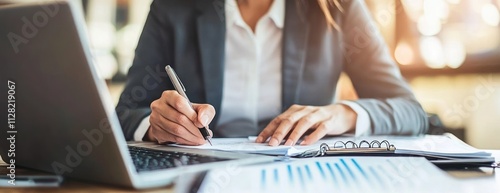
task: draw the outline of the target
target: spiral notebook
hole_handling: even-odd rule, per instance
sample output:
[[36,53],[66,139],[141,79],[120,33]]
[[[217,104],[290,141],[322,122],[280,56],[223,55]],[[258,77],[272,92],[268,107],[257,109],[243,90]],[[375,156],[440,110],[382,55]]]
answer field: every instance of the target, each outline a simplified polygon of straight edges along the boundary
[[486,164],[494,162],[494,158],[491,157],[491,154],[477,149],[468,145],[450,133],[443,135],[403,136],[365,136],[361,137],[347,136],[325,138],[314,144],[306,146],[294,145],[296,146],[283,146],[283,145],[272,147],[262,143],[255,143],[255,137],[241,138],[213,138],[212,142],[213,146],[207,144],[199,146],[190,146],[171,144],[170,145],[179,147],[188,148],[217,150],[280,156],[303,157],[334,156],[415,156],[425,157],[436,164],[447,165],[470,163]]
[[462,167],[465,165],[499,167],[490,153],[478,150],[472,147],[450,134],[446,134],[441,136],[427,136],[423,138],[407,138],[404,140],[399,137],[386,137],[390,140],[368,139],[359,140],[351,139],[353,140],[346,139],[345,141],[337,140],[332,144],[322,143],[318,150],[309,150],[293,156],[298,158],[302,158],[326,156],[397,156],[424,157],[433,163],[440,166],[447,167]]

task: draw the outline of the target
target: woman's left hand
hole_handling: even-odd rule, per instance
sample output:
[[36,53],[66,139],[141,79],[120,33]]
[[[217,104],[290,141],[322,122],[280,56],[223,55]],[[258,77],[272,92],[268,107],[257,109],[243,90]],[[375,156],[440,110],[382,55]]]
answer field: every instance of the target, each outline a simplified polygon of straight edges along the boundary
[[290,146],[295,144],[304,133],[309,130],[313,130],[312,133],[304,138],[300,145],[306,145],[314,143],[326,135],[338,135],[349,132],[354,131],[356,124],[357,114],[349,106],[341,104],[334,104],[326,106],[311,106],[293,105],[283,113],[271,121],[259,135],[256,140],[257,143],[264,143],[270,136],[269,145],[272,146],[276,146],[280,144],[289,133],[291,133],[286,140],[285,145]]

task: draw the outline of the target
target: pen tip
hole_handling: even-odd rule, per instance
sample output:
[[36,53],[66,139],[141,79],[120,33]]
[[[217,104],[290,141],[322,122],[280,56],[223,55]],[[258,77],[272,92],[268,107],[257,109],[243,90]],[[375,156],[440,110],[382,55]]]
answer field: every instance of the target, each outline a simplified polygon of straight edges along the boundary
[[211,138],[209,137],[207,137],[207,140],[212,147],[213,145],[211,141]]

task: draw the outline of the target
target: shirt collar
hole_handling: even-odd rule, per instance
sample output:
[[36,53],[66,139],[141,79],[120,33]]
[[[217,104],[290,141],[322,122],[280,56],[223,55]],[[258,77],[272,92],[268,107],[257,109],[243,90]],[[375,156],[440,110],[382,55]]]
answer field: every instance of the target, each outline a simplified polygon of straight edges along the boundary
[[268,14],[270,18],[274,21],[275,25],[280,28],[283,28],[284,24],[285,14],[285,0],[274,0],[274,1],[269,10],[267,14]]
[[[275,24],[278,28],[283,28],[284,24],[285,14],[285,0],[274,0],[269,10],[268,11],[263,17],[269,17]],[[225,4],[225,8],[226,20],[227,24],[233,24],[239,25],[241,26],[246,25],[244,21],[241,16],[236,0],[227,0]]]

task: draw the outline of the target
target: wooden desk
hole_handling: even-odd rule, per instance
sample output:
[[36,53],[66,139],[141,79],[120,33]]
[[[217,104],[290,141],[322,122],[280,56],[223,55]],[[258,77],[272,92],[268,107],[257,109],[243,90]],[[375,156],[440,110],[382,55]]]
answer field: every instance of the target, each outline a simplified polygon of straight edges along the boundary
[[[82,192],[122,193],[142,192],[149,193],[174,193],[174,185],[158,189],[144,190],[134,190],[123,188],[106,185],[90,183],[69,179],[65,179],[60,188],[0,188],[0,192],[18,193],[33,192],[51,193]],[[497,172],[490,168],[484,168],[480,170],[462,170],[446,171],[452,176],[459,179],[464,188],[464,192],[476,193],[500,192],[500,170],[496,168]],[[17,168],[16,171],[16,175],[28,174],[32,175],[39,174],[43,174],[43,173],[25,169]],[[500,150],[489,150],[498,161],[500,161]],[[7,171],[5,164],[0,165],[0,174],[5,174]]]
[[[173,185],[167,187],[155,189],[141,190],[136,190],[118,187],[107,185],[84,182],[76,180],[68,179],[64,179],[64,180],[60,188],[8,188],[0,187],[0,192],[19,193],[35,192],[38,193],[50,193],[85,192],[113,193],[133,193],[137,192],[146,193],[173,193],[174,191]],[[48,173],[46,173],[16,167],[16,175],[43,175]],[[0,165],[0,174],[5,175],[7,171],[5,163],[2,161]]]
[[[451,175],[459,179],[464,190],[463,192],[478,193],[496,193],[500,192],[500,168],[495,169],[489,168],[481,168],[479,171],[475,169],[474,170],[446,171]],[[496,160],[496,162],[500,162],[500,150],[484,150],[491,153]]]

